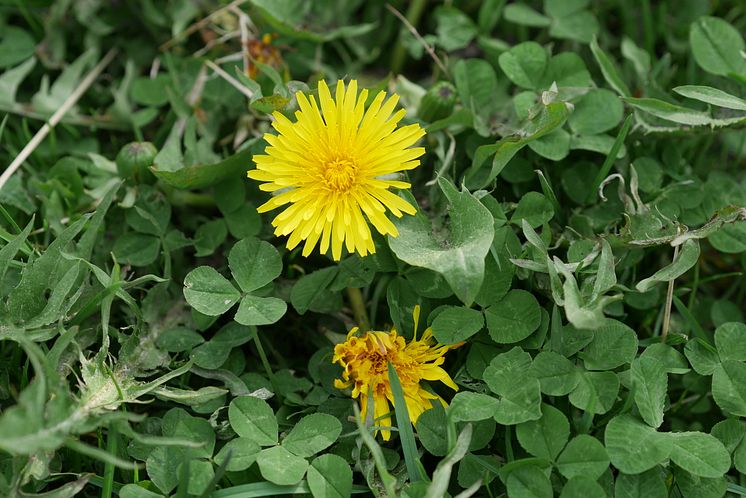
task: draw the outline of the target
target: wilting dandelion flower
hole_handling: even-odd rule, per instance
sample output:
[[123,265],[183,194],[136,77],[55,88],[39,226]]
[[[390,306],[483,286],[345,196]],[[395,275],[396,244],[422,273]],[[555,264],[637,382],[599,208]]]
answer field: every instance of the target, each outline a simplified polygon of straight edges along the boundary
[[[427,328],[418,340],[416,334],[420,311],[418,306],[414,310],[415,328],[415,337],[408,343],[393,328],[390,332],[372,331],[357,337],[357,326],[349,332],[346,342],[336,345],[334,351],[333,362],[340,364],[344,370],[341,379],[335,379],[335,386],[339,389],[352,388],[352,397],[360,399],[361,415],[364,419],[372,408],[376,425],[387,427],[391,425],[389,402],[394,406],[394,399],[388,375],[388,363],[393,364],[400,381],[411,422],[415,423],[421,414],[432,407],[432,399],[445,405],[445,400],[426,390],[420,385],[420,381],[440,381],[454,390],[459,390],[449,375],[441,366],[447,351],[462,344],[442,345],[436,343],[431,328]],[[381,430],[384,441],[390,439],[390,430]],[[371,408],[370,394],[373,398]]]
[[288,235],[287,248],[292,249],[305,239],[302,255],[308,256],[319,242],[322,255],[331,247],[334,260],[340,260],[343,246],[351,253],[356,251],[362,256],[376,252],[368,222],[383,235],[398,236],[397,229],[387,216],[387,211],[398,217],[416,212],[416,208],[389,190],[410,188],[410,184],[396,179],[396,173],[417,167],[425,148],[412,146],[426,133],[416,124],[396,128],[405,113],[404,109],[394,112],[398,100],[396,93],[385,100],[385,92],[379,92],[366,110],[367,89],[358,94],[357,81],[352,79],[347,87],[341,81],[337,82],[335,100],[323,80],[318,85],[319,105],[313,96],[307,97],[299,91],[296,95],[300,110],[296,112],[294,122],[278,112],[274,113],[273,126],[280,135],[265,134],[264,138],[269,144],[264,154],[252,157],[257,168],[248,172],[248,177],[263,182],[259,189],[276,194],[258,209],[260,213],[288,205],[272,222],[277,236]]

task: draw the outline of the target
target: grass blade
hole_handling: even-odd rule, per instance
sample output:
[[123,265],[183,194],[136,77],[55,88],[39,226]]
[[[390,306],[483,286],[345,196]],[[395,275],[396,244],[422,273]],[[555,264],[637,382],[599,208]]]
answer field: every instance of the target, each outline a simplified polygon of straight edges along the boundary
[[629,114],[625,120],[613,144],[609,153],[606,158],[593,183],[590,191],[588,197],[589,202],[593,200],[599,187],[603,181],[608,175],[616,159],[618,153],[631,127],[633,118],[633,114]]
[[388,365],[388,373],[394,400],[394,409],[407,471],[411,482],[417,482],[425,479],[421,471],[421,466],[413,431],[408,412],[402,387],[395,368],[390,362]]
[[215,490],[215,487],[223,476],[232,457],[232,450],[229,450],[224,460],[215,472],[209,484],[205,488],[203,492],[200,496],[200,498],[209,498]]
[[71,438],[66,441],[65,446],[71,450],[81,454],[114,466],[126,470],[134,470],[140,466],[136,463],[131,462],[118,457],[104,450],[87,445]]
[[[273,497],[297,494],[309,495],[311,492],[305,480],[295,485],[278,485],[268,482],[253,483],[235,486],[215,491],[211,496],[213,498],[256,498]],[[370,494],[368,486],[354,485],[352,490],[352,494],[361,494],[365,493]]]
[[360,411],[357,404],[353,402],[353,407],[355,419],[361,439],[368,449],[374,460],[375,465],[386,492],[388,496],[396,496],[396,480],[388,471],[385,460],[381,448],[369,431],[365,423],[360,416]]
[[433,480],[426,493],[426,498],[437,498],[442,496],[446,496],[453,468],[455,464],[462,460],[468,451],[472,436],[473,425],[467,424],[465,428],[460,433],[454,446],[446,456],[437,466],[433,474]]

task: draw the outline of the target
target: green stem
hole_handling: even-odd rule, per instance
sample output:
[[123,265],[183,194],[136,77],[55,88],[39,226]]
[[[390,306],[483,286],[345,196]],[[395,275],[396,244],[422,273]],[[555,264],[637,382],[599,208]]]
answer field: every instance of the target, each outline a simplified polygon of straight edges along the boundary
[[[101,498],[111,498],[113,489],[115,467],[111,461],[107,461],[105,465],[104,471],[102,491]],[[118,442],[118,432],[114,424],[111,424],[107,433],[107,446],[106,451],[113,456],[116,457]]]
[[258,334],[259,334],[258,329],[254,335],[254,342],[258,352],[260,360],[272,386],[276,397],[280,400],[282,400],[282,395],[279,391],[278,386],[275,379],[274,374],[270,365],[262,344]]
[[[661,342],[665,343],[670,326],[671,308],[672,310],[673,299],[674,283],[675,279],[671,279],[668,283],[665,305],[661,336]],[[676,260],[680,246],[675,246],[672,261]]]
[[368,430],[360,416],[360,411],[356,403],[353,403],[354,417],[358,428],[359,434],[363,442],[368,448],[373,458],[377,470],[387,496],[392,497],[396,497],[396,490],[395,486],[396,480],[388,471],[385,460],[381,448]]
[[654,47],[655,49],[655,32],[651,7],[650,0],[642,0],[642,15],[644,34],[645,49],[651,56],[655,56]]
[[605,178],[609,175],[610,171],[616,160],[617,154],[624,142],[633,122],[633,114],[629,114],[625,120],[612,146],[612,147],[596,177],[588,194],[588,202],[594,201],[597,195],[598,188],[602,183]]
[[167,247],[165,237],[161,235],[161,246],[163,254],[164,260],[164,265],[163,278],[170,280],[172,271],[172,260],[170,252]]
[[351,307],[354,314],[355,320],[362,332],[366,332],[370,330],[370,325],[364,300],[361,292],[359,288],[347,288],[347,292]]
[[694,268],[694,277],[691,291],[689,297],[687,307],[691,312],[693,308],[695,303],[696,294],[700,283],[700,266],[698,261]]
[[162,190],[169,202],[174,206],[185,207],[204,207],[211,208],[216,206],[214,198],[210,195],[191,192],[176,189],[161,182],[158,185],[159,189]]
[[[403,44],[400,35],[393,50],[391,60],[391,73],[398,74],[403,66],[407,56],[406,49]],[[405,16],[408,22],[414,27],[416,27],[427,3],[427,0],[412,0],[410,3]]]
[[507,462],[512,462],[514,459],[514,455],[512,445],[512,437],[511,428],[509,425],[505,427],[505,449],[506,453],[505,454]]

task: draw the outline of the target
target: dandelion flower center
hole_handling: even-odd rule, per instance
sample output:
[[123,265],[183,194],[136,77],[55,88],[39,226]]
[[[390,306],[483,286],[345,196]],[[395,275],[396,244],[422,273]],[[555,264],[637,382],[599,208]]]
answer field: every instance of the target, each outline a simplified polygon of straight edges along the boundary
[[273,126],[277,133],[267,133],[264,138],[268,144],[264,154],[252,156],[257,169],[248,170],[248,177],[261,182],[260,189],[274,195],[256,210],[261,213],[280,208],[284,208],[272,221],[277,236],[288,236],[287,247],[291,250],[304,240],[303,256],[308,256],[317,246],[323,255],[331,248],[333,260],[340,261],[343,249],[363,256],[376,252],[370,225],[383,236],[397,237],[399,233],[387,214],[397,217],[416,214],[416,208],[391,189],[408,189],[411,185],[399,179],[399,173],[416,168],[421,162],[417,159],[425,153],[424,148],[412,146],[426,134],[418,124],[398,126],[406,113],[404,109],[396,110],[398,95],[387,98],[385,92],[379,92],[368,106],[368,90],[358,91],[357,82],[353,79],[346,88],[342,80],[337,83],[334,97],[324,81],[319,81],[317,98],[298,92],[296,96],[299,108],[294,121],[275,111]]
[[353,160],[342,158],[338,158],[324,164],[323,170],[324,180],[329,190],[337,192],[346,192],[352,188],[355,183],[357,172],[357,167]]

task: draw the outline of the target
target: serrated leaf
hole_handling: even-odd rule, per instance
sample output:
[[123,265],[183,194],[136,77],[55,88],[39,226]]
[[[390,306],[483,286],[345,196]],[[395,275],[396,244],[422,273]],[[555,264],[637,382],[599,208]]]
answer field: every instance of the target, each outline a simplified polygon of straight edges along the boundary
[[0,105],[10,107],[16,104],[16,94],[20,85],[25,78],[33,69],[36,63],[36,58],[32,57],[21,64],[4,72],[0,77]]
[[38,112],[51,115],[62,106],[66,99],[68,99],[79,83],[83,72],[90,65],[96,61],[96,49],[90,48],[67,66],[57,78],[50,88],[43,81],[41,89],[32,97],[32,102],[34,109]]
[[683,96],[713,105],[730,109],[746,111],[746,100],[740,98],[718,89],[706,86],[688,85],[673,87],[673,91]]
[[[528,143],[552,132],[564,124],[570,112],[565,102],[553,102],[541,108],[539,112],[515,135],[508,136],[491,145],[484,145],[477,148],[474,154],[471,166],[464,177],[464,182],[467,187],[474,190],[484,187],[494,180],[516,154]],[[494,156],[490,167],[485,167],[484,164],[490,156]]]
[[700,246],[698,240],[688,239],[681,246],[676,258],[669,265],[659,270],[651,276],[640,281],[635,288],[640,292],[646,292],[655,285],[673,280],[679,277],[685,273],[697,263],[700,253]]
[[45,252],[31,263],[27,263],[22,273],[21,280],[8,296],[7,309],[12,320],[27,320],[39,314],[45,305],[44,293],[75,263],[60,257],[62,251],[79,233],[90,219],[90,215],[86,215],[69,225],[52,243],[48,245]]
[[746,122],[746,115],[726,118],[713,118],[709,113],[695,110],[653,98],[633,98],[629,97],[623,99],[626,103],[635,108],[648,113],[656,117],[676,123],[691,126],[702,126],[721,127],[733,125]]
[[0,282],[2,282],[8,267],[9,267],[10,263],[15,257],[17,253],[24,245],[34,224],[33,218],[22,231],[0,249]]

